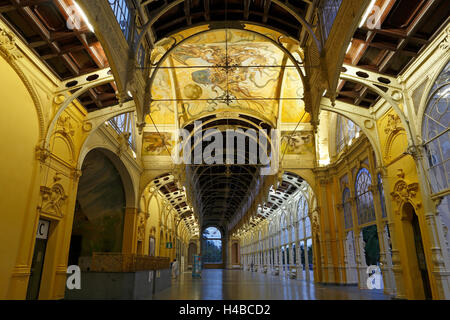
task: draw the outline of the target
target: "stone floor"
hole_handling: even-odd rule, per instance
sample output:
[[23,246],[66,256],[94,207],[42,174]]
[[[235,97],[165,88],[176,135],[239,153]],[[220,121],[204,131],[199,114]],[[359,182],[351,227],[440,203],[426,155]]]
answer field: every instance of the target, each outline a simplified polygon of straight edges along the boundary
[[361,290],[354,286],[341,286],[321,285],[310,282],[266,274],[237,270],[211,270],[203,270],[202,277],[193,279],[191,273],[187,272],[180,275],[179,279],[173,280],[171,287],[160,292],[154,296],[154,300],[385,300],[391,298],[383,294],[382,290]]

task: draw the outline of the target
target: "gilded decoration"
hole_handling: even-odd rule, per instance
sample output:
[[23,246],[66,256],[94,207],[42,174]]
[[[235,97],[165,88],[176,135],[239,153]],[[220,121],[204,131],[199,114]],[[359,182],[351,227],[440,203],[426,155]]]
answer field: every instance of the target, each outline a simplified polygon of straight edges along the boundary
[[16,39],[15,35],[11,32],[5,31],[7,30],[0,29],[0,49],[5,55],[8,61],[9,60],[16,60],[23,57],[22,53],[21,52],[18,48],[16,44]]

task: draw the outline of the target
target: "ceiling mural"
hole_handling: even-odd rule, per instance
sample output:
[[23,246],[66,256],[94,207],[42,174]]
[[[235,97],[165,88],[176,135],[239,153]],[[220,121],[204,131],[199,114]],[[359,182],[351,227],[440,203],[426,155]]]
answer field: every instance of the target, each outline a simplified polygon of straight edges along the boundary
[[287,131],[283,131],[281,135],[281,150],[282,154],[295,155],[314,155],[315,148],[314,147],[314,135],[312,131],[298,131],[294,133]]
[[[304,109],[302,81],[293,63],[283,51],[263,36],[246,30],[224,29],[204,32],[185,40],[172,51],[157,72],[152,90],[151,117],[156,124],[166,124],[175,122],[177,112],[181,127],[185,123],[212,113],[229,111],[245,113],[260,117],[276,126],[281,108],[283,112],[280,120],[287,123],[306,122],[310,120]],[[181,37],[178,41],[185,35],[178,36],[161,41],[152,58],[153,62],[158,61],[173,43],[175,38]],[[297,48],[295,55],[297,60],[301,60],[298,48],[288,41],[284,42],[286,48]],[[282,36],[272,32],[271,39]]]
[[158,156],[160,155],[169,156],[172,152],[175,142],[172,137],[172,134],[168,132],[160,132],[162,133],[154,132],[145,132],[143,136],[143,143],[142,156]]

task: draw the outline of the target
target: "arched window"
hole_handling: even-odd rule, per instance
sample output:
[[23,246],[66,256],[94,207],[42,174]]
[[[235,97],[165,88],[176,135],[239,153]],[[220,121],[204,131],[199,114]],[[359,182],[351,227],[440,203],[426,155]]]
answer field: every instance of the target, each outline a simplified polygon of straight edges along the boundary
[[123,133],[129,133],[128,143],[131,149],[135,151],[136,151],[135,130],[135,121],[134,114],[135,113],[131,112],[129,113],[125,113],[117,116],[109,120],[108,122],[115,131],[120,135]]
[[222,235],[219,229],[215,227],[207,227],[203,232],[202,236],[203,250],[202,254],[204,263],[222,263]]
[[337,133],[336,138],[336,154],[340,153],[345,147],[347,145],[351,145],[353,139],[358,138],[361,130],[355,123],[348,119],[339,115],[337,117],[337,124],[336,129]]
[[357,206],[358,221],[359,225],[363,225],[373,221],[375,221],[375,214],[373,202],[373,195],[370,189],[372,184],[371,176],[369,172],[366,168],[362,168],[357,175],[355,187],[356,192]]
[[351,196],[349,188],[345,188],[343,192],[343,209],[344,215],[345,229],[351,229],[353,226],[350,198]]
[[448,109],[450,100],[450,63],[448,63],[442,72],[437,78],[429,96],[428,104],[424,114],[422,129],[422,134],[428,162],[429,170],[429,178],[433,194],[449,188],[450,168],[450,134],[449,130],[450,114]]
[[311,218],[307,217],[305,219],[305,230],[306,236],[307,238],[311,237],[312,233],[311,235],[311,224],[310,219]]

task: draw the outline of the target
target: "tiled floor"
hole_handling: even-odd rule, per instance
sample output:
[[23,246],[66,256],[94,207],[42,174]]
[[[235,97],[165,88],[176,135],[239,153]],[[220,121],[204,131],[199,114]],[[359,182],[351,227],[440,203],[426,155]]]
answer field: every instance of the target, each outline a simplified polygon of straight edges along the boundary
[[179,279],[173,281],[171,287],[153,296],[155,300],[331,300],[377,300],[390,299],[390,297],[383,294],[382,290],[361,290],[356,287],[320,285],[305,281],[264,274],[238,270],[203,270],[201,279],[193,279],[191,273],[184,273],[180,275]]

